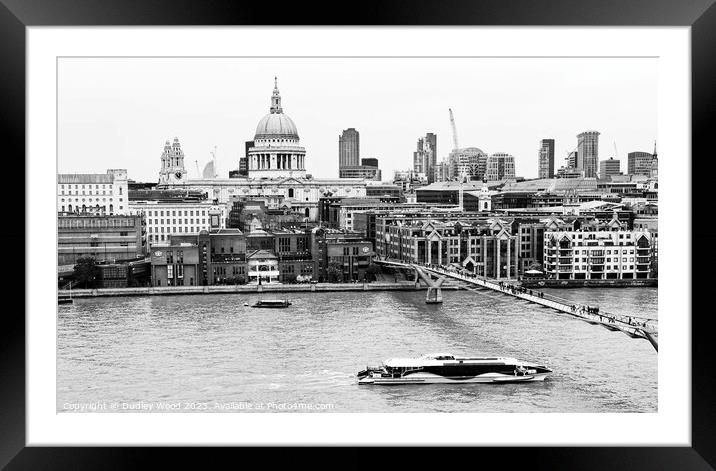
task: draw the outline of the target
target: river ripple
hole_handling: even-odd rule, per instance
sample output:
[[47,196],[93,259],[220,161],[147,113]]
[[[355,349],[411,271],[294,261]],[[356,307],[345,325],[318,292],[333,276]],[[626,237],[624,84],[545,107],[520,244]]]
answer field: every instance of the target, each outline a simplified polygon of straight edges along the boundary
[[[58,306],[57,411],[67,411],[67,404],[90,403],[182,403],[182,413],[186,404],[207,404],[205,411],[227,412],[216,404],[290,404],[277,410],[308,412],[294,404],[326,404],[333,412],[657,412],[657,354],[647,340],[636,339],[495,292],[444,291],[443,305],[426,305],[424,292],[394,292],[290,293],[293,305],[287,309],[255,309],[242,305],[259,299],[253,294],[76,299],[73,305]],[[548,364],[555,371],[544,383],[520,384],[471,384],[374,387],[356,385],[355,373],[367,364],[376,364],[390,357],[415,356],[430,352],[510,356]],[[657,317],[657,288],[583,289],[544,290],[577,303],[599,305],[603,310]]]

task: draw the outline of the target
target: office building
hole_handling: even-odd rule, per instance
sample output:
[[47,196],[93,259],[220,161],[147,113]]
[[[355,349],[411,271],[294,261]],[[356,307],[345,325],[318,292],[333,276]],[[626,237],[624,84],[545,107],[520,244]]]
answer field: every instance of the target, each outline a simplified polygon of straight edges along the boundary
[[543,139],[541,142],[538,157],[538,178],[554,178],[554,150],[555,143],[554,139]]
[[629,152],[627,165],[628,163],[627,173],[630,175],[643,175],[650,178],[652,174],[652,166],[655,159],[654,155],[646,152]]
[[227,216],[226,205],[216,204],[205,201],[175,201],[171,202],[157,201],[132,201],[130,205],[130,213],[144,217],[147,233],[147,239],[149,246],[169,240],[169,236],[173,234],[196,234],[204,230],[225,228]]
[[586,131],[577,135],[578,141],[578,145],[576,163],[576,167],[584,171],[584,176],[597,178],[598,164],[598,142],[600,133],[596,131]]
[[345,129],[339,137],[339,170],[344,167],[354,167],[360,165],[359,136],[359,132],[353,128]]
[[128,184],[127,171],[123,169],[110,169],[104,174],[57,174],[57,212],[64,213],[104,215],[128,214]]
[[604,180],[610,180],[612,175],[621,175],[620,166],[620,161],[611,157],[610,159],[600,161],[599,179]]
[[146,241],[142,216],[136,215],[108,215],[83,213],[85,214],[62,214],[58,216],[58,265],[74,265],[79,258],[91,257],[98,261],[136,260],[143,257],[146,252]]
[[567,164],[567,168],[577,168],[577,160],[578,152],[574,151],[569,153],[566,159]]
[[429,183],[434,182],[434,169],[437,163],[437,136],[433,133],[427,133],[426,136],[419,138],[417,144],[417,148],[413,155],[413,170],[417,173],[421,173],[426,175]]
[[515,178],[515,165],[514,156],[504,153],[496,153],[489,156],[487,160],[487,166],[485,176],[485,181],[496,181],[506,179],[511,179]]

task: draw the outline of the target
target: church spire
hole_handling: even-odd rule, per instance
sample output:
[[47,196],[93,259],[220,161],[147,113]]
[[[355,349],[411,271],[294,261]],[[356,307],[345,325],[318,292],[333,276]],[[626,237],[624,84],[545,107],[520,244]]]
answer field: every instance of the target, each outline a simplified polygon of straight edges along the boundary
[[275,84],[272,96],[271,103],[270,113],[275,114],[281,114],[283,113],[281,105],[281,97],[278,89],[277,82],[277,78],[275,75]]

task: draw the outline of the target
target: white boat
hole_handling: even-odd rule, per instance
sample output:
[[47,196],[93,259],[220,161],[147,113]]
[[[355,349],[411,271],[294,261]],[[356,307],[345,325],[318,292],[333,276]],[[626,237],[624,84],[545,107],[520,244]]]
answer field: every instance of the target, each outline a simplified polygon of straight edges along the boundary
[[395,358],[386,360],[382,365],[372,367],[368,366],[357,374],[359,384],[380,384],[384,385],[399,384],[468,383],[501,383],[542,381],[553,371],[546,366],[513,358],[499,357],[463,357],[450,354],[438,353],[440,354],[429,354],[416,358]]

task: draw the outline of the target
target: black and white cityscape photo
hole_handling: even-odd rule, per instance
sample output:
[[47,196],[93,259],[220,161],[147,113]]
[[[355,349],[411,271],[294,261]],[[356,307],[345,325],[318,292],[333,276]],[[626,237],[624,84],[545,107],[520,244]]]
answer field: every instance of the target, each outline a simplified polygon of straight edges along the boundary
[[284,57],[64,57],[57,61],[57,413],[156,412],[329,413],[340,412],[546,412],[653,413],[658,411],[658,159],[656,58]]

